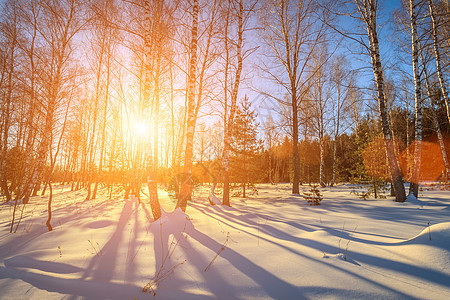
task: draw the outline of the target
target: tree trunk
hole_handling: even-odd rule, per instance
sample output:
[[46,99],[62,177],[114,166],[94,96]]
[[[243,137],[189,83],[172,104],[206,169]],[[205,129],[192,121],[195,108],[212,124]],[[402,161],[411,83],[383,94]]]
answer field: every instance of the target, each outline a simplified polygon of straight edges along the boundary
[[320,151],[320,168],[319,172],[320,177],[319,181],[320,185],[322,188],[326,187],[325,180],[325,145],[323,134],[323,129],[321,129],[322,133],[319,135]]
[[333,158],[332,175],[332,180],[330,184],[331,187],[333,187],[335,183],[336,177],[336,160],[337,154],[336,156],[337,146],[337,141],[336,143],[337,136],[335,136],[335,138],[333,142]]
[[296,88],[292,88],[292,97],[291,97],[293,128],[292,144],[293,158],[293,179],[292,194],[299,194],[300,169],[300,162],[298,148],[298,141],[299,137],[298,126],[298,118],[297,93]]
[[[162,8],[164,4],[162,0],[157,2],[157,9],[155,18],[152,21],[151,6],[151,1],[149,0],[144,1],[145,9],[145,26],[146,26],[144,39],[145,55],[144,91],[144,103],[149,103],[150,98],[151,80],[152,76],[151,71],[151,61],[152,55],[160,56],[162,53],[152,53],[151,41],[152,27],[152,23],[154,23],[154,29],[156,49],[160,50],[161,44],[160,46],[161,41],[160,36],[162,36],[161,27],[160,27]],[[154,153],[152,171],[148,178],[149,200],[154,220],[158,220],[161,216],[161,209],[158,197],[157,190],[158,158],[158,125],[159,103],[159,83],[157,79],[155,82],[154,109],[153,113],[154,123],[154,143],[153,147]],[[156,78],[159,78],[160,74],[159,65],[156,71]]]
[[183,180],[181,187],[180,196],[177,202],[176,208],[180,208],[185,212],[186,210],[187,202],[191,195],[192,189],[191,181],[193,160],[193,142],[195,130],[195,86],[196,76],[197,54],[197,42],[199,10],[199,5],[198,0],[194,0],[193,7],[193,14],[190,49],[190,69],[188,79],[188,97],[187,118],[186,141],[185,153],[184,172],[186,176]]
[[437,21],[434,12],[434,7],[433,0],[428,0],[429,4],[430,16],[432,20],[432,26],[433,30],[432,33],[433,37],[434,55],[435,53],[436,67],[437,73],[441,89],[442,95],[445,101],[447,116],[449,123],[450,121],[450,106],[445,83],[443,76],[441,65],[441,60],[438,42],[437,31]]
[[416,5],[414,0],[410,0],[410,7],[411,29],[412,52],[413,70],[414,74],[415,94],[415,138],[414,167],[412,175],[412,179],[410,185],[410,193],[413,193],[416,198],[418,197],[418,192],[420,177],[421,158],[422,138],[422,103],[421,84],[419,71],[418,54],[418,41],[416,19]]
[[[239,4],[238,23],[238,32],[237,53],[238,65],[236,70],[235,79],[231,96],[230,114],[226,125],[226,129],[224,141],[224,153],[223,157],[224,173],[223,204],[224,205],[230,206],[230,199],[229,176],[230,145],[231,141],[232,129],[237,103],[237,99],[239,88],[242,69],[242,61],[243,59],[242,54],[243,32],[243,0],[240,0]],[[224,39],[228,39],[227,35]]]
[[396,195],[396,202],[404,202],[406,199],[406,195],[403,183],[403,179],[402,176],[395,153],[394,146],[392,139],[392,134],[390,126],[389,117],[386,106],[386,101],[384,91],[384,78],[380,55],[379,45],[377,33],[376,20],[376,8],[374,4],[370,3],[371,5],[364,3],[367,6],[365,11],[360,7],[361,14],[366,23],[366,27],[369,39],[370,47],[369,49],[371,58],[373,71],[377,90],[377,97],[381,122],[389,168],[392,182],[393,182]]
[[[51,221],[52,215],[52,201],[53,193],[52,186],[51,182],[49,182],[49,187],[50,193],[48,203],[48,217],[46,223],[46,225],[49,231],[52,231]],[[50,177],[49,180],[50,181]]]
[[[427,69],[424,62],[423,71],[424,71],[426,88],[428,97],[430,101],[431,107],[432,118],[433,122],[438,138],[438,140],[444,164],[445,169],[444,174],[445,180],[447,180],[450,173],[450,167],[444,142],[438,118],[436,111],[436,107],[435,102],[433,98],[431,87],[428,74]],[[422,50],[420,53],[422,62],[424,59]]]

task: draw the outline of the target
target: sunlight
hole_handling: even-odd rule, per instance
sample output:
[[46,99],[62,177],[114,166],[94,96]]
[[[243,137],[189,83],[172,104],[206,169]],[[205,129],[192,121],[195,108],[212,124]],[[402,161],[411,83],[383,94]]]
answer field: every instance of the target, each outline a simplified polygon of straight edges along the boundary
[[150,127],[149,123],[143,120],[136,120],[132,122],[132,128],[131,126],[132,135],[138,137],[144,137],[150,134]]

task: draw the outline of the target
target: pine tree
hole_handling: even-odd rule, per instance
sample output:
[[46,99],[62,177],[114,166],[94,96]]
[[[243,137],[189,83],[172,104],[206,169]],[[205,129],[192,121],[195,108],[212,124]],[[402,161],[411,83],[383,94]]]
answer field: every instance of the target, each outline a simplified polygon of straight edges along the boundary
[[256,192],[255,182],[257,178],[255,175],[258,174],[258,167],[256,163],[256,158],[257,154],[262,148],[262,142],[258,137],[258,124],[256,120],[257,115],[246,95],[238,108],[235,121],[233,128],[231,147],[232,151],[231,164],[231,180],[242,185],[242,196],[246,198],[246,189],[251,188]]

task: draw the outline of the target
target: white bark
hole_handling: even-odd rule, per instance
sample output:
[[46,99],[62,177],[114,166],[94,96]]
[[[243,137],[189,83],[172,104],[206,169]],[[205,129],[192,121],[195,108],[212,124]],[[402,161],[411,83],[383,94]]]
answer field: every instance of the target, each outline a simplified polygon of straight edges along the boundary
[[414,0],[410,0],[410,7],[411,29],[412,52],[413,70],[414,74],[415,94],[415,139],[414,166],[410,188],[410,193],[412,192],[417,199],[418,195],[418,187],[420,179],[421,154],[422,142],[422,102],[421,83],[419,71],[418,55],[419,51],[418,46],[417,23],[416,8],[416,4]]
[[428,0],[429,4],[430,16],[432,20],[432,28],[433,42],[436,64],[436,68],[439,81],[443,98],[445,102],[448,121],[450,122],[450,106],[447,91],[445,82],[443,78],[441,63],[441,57],[439,49],[437,33],[438,28],[437,27],[437,22],[436,17],[434,11],[434,7],[433,0]]
[[396,202],[403,202],[406,200],[406,196],[402,176],[395,153],[389,119],[384,91],[384,78],[381,61],[377,31],[376,15],[378,2],[375,0],[355,0],[355,2],[361,15],[362,19],[365,23],[369,41],[369,46],[368,50],[371,56],[372,66],[376,84],[379,110],[381,122],[389,168],[396,195]]

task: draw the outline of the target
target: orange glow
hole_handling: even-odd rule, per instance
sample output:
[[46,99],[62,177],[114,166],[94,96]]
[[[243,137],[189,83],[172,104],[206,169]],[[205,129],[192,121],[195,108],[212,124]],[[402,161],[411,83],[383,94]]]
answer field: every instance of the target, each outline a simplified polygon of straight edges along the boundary
[[[441,150],[438,144],[434,143],[426,142],[422,142],[421,162],[419,180],[422,181],[433,181],[438,179],[442,174],[445,170],[444,162],[442,156]],[[402,152],[399,158],[405,180],[411,181],[411,174],[413,172],[409,169],[414,168],[414,152],[417,142],[413,142],[409,147]]]
[[130,130],[131,129],[132,136],[140,137],[144,137],[149,135],[150,133],[150,127],[149,123],[143,120],[137,120],[132,122]]

